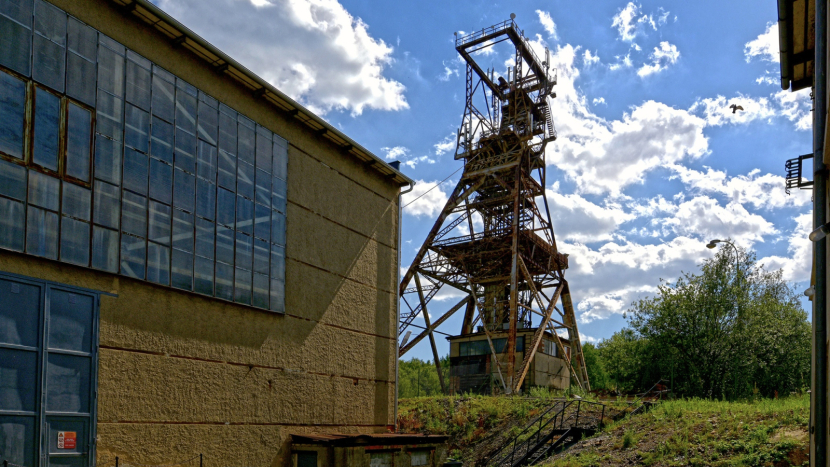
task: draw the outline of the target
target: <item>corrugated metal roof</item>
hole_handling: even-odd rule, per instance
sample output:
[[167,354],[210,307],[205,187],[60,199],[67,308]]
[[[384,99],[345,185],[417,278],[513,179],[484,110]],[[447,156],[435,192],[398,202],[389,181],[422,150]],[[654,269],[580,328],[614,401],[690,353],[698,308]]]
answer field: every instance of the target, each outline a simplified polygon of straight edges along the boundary
[[366,149],[310,111],[234,60],[154,5],[148,0],[110,0],[126,13],[136,17],[170,39],[177,46],[190,51],[208,63],[216,72],[230,77],[251,91],[255,96],[268,102],[307,126],[314,132],[330,141],[344,152],[364,163],[366,166],[393,180],[401,186],[414,184],[412,180]]

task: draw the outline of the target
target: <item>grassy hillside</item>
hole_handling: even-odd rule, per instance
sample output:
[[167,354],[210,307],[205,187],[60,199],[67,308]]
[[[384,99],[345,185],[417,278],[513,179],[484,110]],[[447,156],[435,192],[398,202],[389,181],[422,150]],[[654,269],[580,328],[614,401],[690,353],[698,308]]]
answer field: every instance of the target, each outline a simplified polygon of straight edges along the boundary
[[[579,466],[626,466],[635,465],[658,466],[775,466],[802,465],[807,462],[808,442],[809,396],[802,396],[776,400],[765,399],[753,402],[726,402],[699,400],[681,400],[664,402],[649,412],[625,418],[609,425],[595,436],[581,441],[566,451],[540,464],[548,467]],[[536,398],[471,396],[457,397],[438,397],[400,399],[399,422],[402,431],[449,435],[451,456],[464,460],[466,465],[475,465],[521,430],[527,423],[552,403],[549,397]],[[627,410],[624,404],[610,404],[609,415]]]

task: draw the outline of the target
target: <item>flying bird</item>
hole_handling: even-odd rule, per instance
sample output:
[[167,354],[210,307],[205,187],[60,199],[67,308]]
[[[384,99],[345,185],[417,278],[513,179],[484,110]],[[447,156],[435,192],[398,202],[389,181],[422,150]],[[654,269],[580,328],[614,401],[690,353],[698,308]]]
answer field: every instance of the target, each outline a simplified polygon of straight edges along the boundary
[[733,104],[729,107],[732,109],[732,113],[735,114],[737,110],[739,110],[743,111],[745,109],[741,106],[736,104]]

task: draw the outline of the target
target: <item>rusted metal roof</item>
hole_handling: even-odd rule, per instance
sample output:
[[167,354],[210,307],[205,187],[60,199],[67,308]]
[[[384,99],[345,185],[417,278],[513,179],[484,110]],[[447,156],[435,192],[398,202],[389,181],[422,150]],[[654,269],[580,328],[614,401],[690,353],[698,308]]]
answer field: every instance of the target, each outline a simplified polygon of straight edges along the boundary
[[386,446],[438,444],[443,444],[448,440],[449,436],[439,435],[411,434],[399,433],[355,434],[331,433],[306,433],[302,434],[291,434],[293,443],[298,444],[312,444],[330,446],[360,446],[381,445]]
[[246,68],[147,0],[110,0],[126,14],[133,16],[152,27],[161,34],[165,36],[178,47],[188,50],[203,60],[218,74],[230,77],[249,90],[258,98],[268,102],[292,118],[298,120],[322,138],[327,139],[345,153],[361,161],[366,167],[374,170],[401,186],[414,184],[413,180],[406,176],[307,109]]

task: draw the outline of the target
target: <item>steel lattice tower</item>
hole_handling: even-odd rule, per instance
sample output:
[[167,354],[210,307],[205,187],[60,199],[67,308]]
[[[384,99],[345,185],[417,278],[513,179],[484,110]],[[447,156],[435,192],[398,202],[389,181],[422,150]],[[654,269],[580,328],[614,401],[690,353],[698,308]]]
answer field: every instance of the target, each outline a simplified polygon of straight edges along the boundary
[[[469,334],[477,324],[486,334],[503,391],[509,394],[519,391],[546,329],[554,335],[559,352],[568,363],[573,384],[590,389],[568,285],[563,272],[568,266],[568,256],[558,252],[545,193],[545,146],[556,138],[548,100],[555,97],[556,72],[550,70],[548,50],[544,62],[538,59],[511,16],[510,20],[456,39],[456,49],[466,63],[466,97],[464,114],[457,141],[456,160],[464,160],[463,174],[399,285],[399,296],[403,302],[398,335],[403,336],[417,315],[423,314],[426,326],[410,341],[411,330],[404,335],[399,354],[403,355],[426,336],[430,340],[442,388],[446,392],[434,339],[435,330],[462,307],[465,311],[461,334]],[[506,78],[482,69],[475,60],[476,52],[507,40],[514,48],[515,65],[508,68]],[[426,310],[430,302],[444,285],[463,291],[465,297],[432,323]],[[521,324],[533,325],[534,316],[539,325],[522,362],[515,362],[517,328]],[[507,368],[501,368],[489,332],[507,328]],[[558,333],[567,330],[570,352],[566,352]],[[543,211],[535,200],[540,197],[543,201]]]

